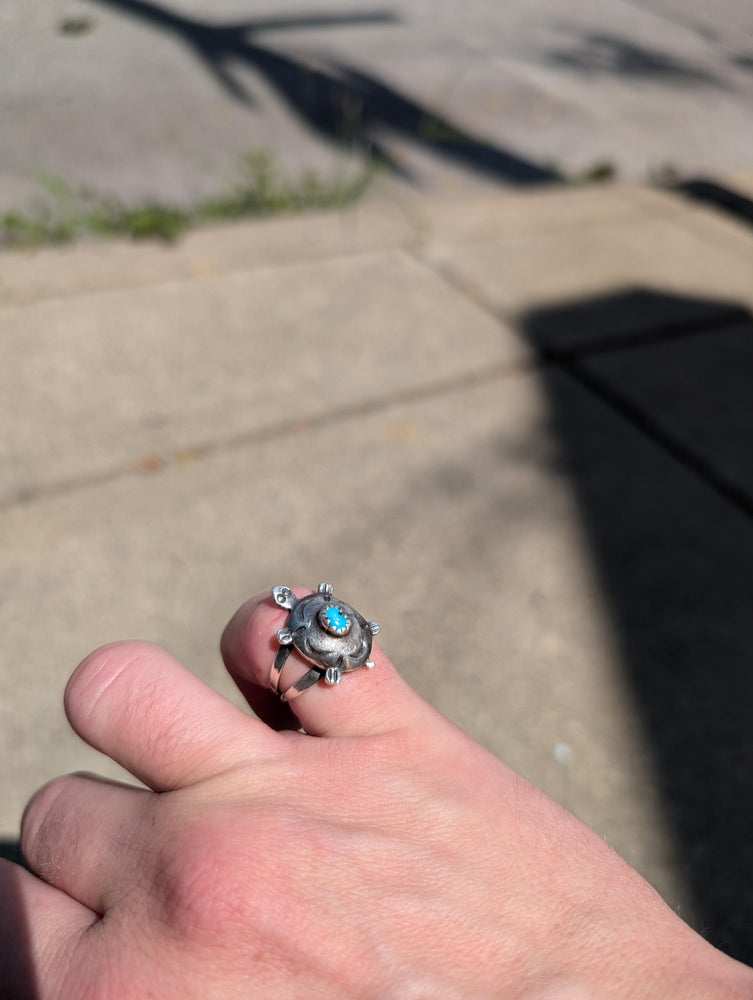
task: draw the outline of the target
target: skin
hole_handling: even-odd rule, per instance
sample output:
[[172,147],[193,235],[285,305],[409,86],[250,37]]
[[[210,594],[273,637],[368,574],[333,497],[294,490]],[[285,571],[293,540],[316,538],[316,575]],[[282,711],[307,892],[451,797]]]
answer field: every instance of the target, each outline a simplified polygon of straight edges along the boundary
[[[753,998],[753,971],[716,951],[675,916],[651,888],[590,830],[438,714],[407,686],[375,644],[375,668],[348,675],[336,689],[317,684],[293,703],[296,716],[268,690],[269,667],[286,614],[263,594],[242,606],[225,630],[221,649],[228,668],[259,718],[241,712],[157,647],[135,641],[95,650],[74,672],[65,691],[65,708],[72,726],[82,738],[123,765],[148,788],[123,786],[81,774],[56,779],[35,794],[22,819],[22,848],[32,873],[6,862],[0,868],[0,993],[4,999],[69,1000],[305,998],[309,1000],[583,1000],[587,998],[740,1000]],[[294,652],[286,669],[286,681],[307,669]]]

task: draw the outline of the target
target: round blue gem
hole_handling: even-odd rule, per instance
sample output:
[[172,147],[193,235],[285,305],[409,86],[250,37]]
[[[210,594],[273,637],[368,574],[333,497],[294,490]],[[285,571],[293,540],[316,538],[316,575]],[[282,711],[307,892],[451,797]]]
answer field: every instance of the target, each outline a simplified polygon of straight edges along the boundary
[[347,634],[351,626],[351,622],[349,617],[342,608],[331,604],[320,612],[319,619],[323,627],[332,634],[339,636]]

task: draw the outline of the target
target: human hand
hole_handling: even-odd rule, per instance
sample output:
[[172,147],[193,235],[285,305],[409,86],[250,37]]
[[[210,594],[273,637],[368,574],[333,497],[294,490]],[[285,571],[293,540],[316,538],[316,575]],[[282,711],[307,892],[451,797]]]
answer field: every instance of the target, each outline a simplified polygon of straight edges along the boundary
[[[6,862],[0,868],[0,995],[11,1000],[142,1000],[263,998],[321,1000],[580,1000],[584,998],[749,998],[753,995],[753,972],[716,951],[691,931],[599,837],[433,710],[410,689],[375,645],[375,670],[357,671],[332,690],[317,684],[293,703],[296,716],[268,688],[269,671],[285,613],[262,595],[240,608],[223,634],[222,653],[228,668],[262,722],[237,709],[157,647],[131,641],[100,648],[79,665],[66,688],[65,708],[74,730],[153,790],[128,787],[79,774],[56,779],[35,795],[23,817],[22,848],[34,875]],[[294,651],[289,666],[306,670]]]

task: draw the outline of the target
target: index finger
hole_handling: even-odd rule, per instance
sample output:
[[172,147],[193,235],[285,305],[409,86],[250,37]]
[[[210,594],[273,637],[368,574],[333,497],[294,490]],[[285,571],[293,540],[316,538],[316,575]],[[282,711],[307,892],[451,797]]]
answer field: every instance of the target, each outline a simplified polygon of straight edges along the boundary
[[250,717],[189,671],[160,647],[147,643],[128,641],[106,645],[93,652],[75,670],[65,690],[65,710],[74,729],[87,743],[110,757],[155,791],[164,791],[201,781],[248,759],[275,755],[275,734],[260,722]]

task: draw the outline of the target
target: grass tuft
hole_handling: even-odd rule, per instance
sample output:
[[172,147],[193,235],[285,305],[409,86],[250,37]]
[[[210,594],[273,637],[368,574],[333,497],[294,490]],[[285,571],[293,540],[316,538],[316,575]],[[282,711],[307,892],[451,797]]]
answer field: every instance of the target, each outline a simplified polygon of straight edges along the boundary
[[93,19],[86,17],[70,17],[64,19],[59,22],[58,29],[61,34],[71,36],[78,36],[90,33],[94,27],[94,23]]
[[188,229],[213,222],[322,208],[339,208],[355,202],[366,192],[378,170],[377,163],[366,164],[355,177],[324,180],[312,170],[304,171],[297,179],[290,179],[279,170],[271,154],[266,151],[257,151],[245,154],[238,166],[238,178],[228,191],[185,207],[154,200],[131,204],[84,186],[75,189],[61,179],[49,174],[41,174],[37,179],[46,194],[27,209],[8,212],[0,218],[0,248],[33,248],[41,245],[66,243],[82,236],[124,236],[136,239],[157,239],[171,243]]

